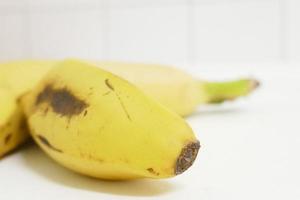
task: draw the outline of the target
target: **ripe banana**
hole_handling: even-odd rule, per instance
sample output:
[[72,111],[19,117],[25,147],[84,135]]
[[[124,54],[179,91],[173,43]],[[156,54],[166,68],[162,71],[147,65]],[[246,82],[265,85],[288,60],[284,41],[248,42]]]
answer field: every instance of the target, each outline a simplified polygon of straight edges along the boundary
[[99,67],[117,75],[136,85],[146,93],[170,109],[182,116],[186,116],[192,114],[200,104],[213,104],[235,99],[239,97],[245,96],[252,92],[259,84],[259,82],[253,79],[243,79],[225,82],[212,82],[195,79],[190,75],[174,68],[159,65],[134,63],[114,62],[95,62]]
[[20,107],[17,102],[15,96],[9,92],[6,88],[0,88],[0,108],[1,112],[0,119],[0,158],[14,149],[26,140],[28,135],[26,127],[26,122]]
[[25,117],[21,108],[19,104],[18,100],[21,96],[32,88],[50,68],[53,63],[49,62],[39,61],[21,61],[17,62],[4,63],[0,65],[0,110],[1,114],[0,119],[0,157],[4,156],[4,155],[13,150],[21,144],[27,139],[29,135],[26,126]]
[[4,86],[11,90],[16,96],[19,96],[28,91],[39,81],[56,62],[52,61],[32,60],[27,60],[23,61],[19,61],[11,62],[0,64],[0,85]]
[[197,155],[200,145],[193,132],[184,120],[176,114],[155,101],[130,83],[108,72],[86,62],[71,60],[67,60],[60,63],[48,73],[36,87],[21,99],[28,121],[30,131],[34,139],[45,152],[62,165],[75,171],[89,176],[112,180],[142,178],[165,178],[174,176],[187,170],[193,163]]
[[[210,103],[219,103],[227,100],[231,100],[241,96],[245,96],[258,86],[258,82],[251,79],[245,79],[227,82],[210,82],[197,80],[182,71],[173,68],[157,65],[117,62],[103,62],[95,62],[97,66],[124,78],[138,87],[168,108],[183,116],[189,115],[196,109],[199,104]],[[31,89],[57,61],[48,61],[28,60],[26,61],[20,61],[5,63],[0,65],[0,87],[3,87],[11,93],[10,98],[15,102],[22,95]],[[21,126],[19,122],[24,121],[24,117],[20,107],[14,110],[10,115],[15,116],[6,121],[0,121],[0,131],[9,125],[12,128],[17,131],[13,133],[16,138],[20,137],[19,141],[20,145],[26,137],[28,131],[16,128]],[[0,158],[6,152],[13,150],[14,146],[1,148]],[[4,108],[10,107],[6,103],[11,104],[2,98],[0,109],[1,113]],[[2,138],[0,141],[4,145],[4,137],[6,133],[1,134]],[[15,105],[18,106],[17,102]]]

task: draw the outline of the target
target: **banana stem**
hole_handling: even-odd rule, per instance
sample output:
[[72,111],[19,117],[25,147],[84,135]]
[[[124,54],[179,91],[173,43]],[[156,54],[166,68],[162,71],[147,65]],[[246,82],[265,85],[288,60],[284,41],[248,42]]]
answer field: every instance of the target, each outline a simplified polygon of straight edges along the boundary
[[207,96],[207,98],[206,103],[211,104],[216,104],[221,103],[225,101],[231,101],[236,99],[237,98],[248,95],[250,93],[257,88],[260,84],[257,80],[253,79],[241,79],[239,80],[230,81],[224,82],[202,82],[201,84]]

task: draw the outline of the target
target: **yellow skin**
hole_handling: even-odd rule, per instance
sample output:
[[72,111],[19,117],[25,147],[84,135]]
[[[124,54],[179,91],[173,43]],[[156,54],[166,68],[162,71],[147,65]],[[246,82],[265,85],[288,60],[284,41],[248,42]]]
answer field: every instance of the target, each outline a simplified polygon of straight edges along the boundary
[[221,103],[228,100],[233,100],[240,97],[245,96],[252,92],[259,84],[255,79],[243,79],[225,82],[212,82],[196,79],[190,75],[184,72],[174,68],[161,65],[117,62],[103,62],[95,62],[97,66],[121,77],[136,85],[146,93],[171,110],[182,116],[187,116],[191,114],[196,110],[198,106],[204,104]]
[[159,102],[180,115],[185,116],[190,114],[195,110],[198,105],[206,101],[207,97],[201,85],[194,79],[189,75],[179,70],[170,67],[166,67],[158,65],[144,64],[125,63],[111,62],[96,62],[97,66],[104,69],[109,71],[119,76],[124,78],[137,86],[150,96],[151,96]]
[[27,61],[19,61],[4,63],[0,64],[0,87],[3,86],[8,88],[14,95],[19,96],[23,95],[25,93],[35,86],[40,79],[47,73],[56,62],[52,61],[29,60],[25,60]]
[[4,155],[13,150],[25,141],[29,136],[25,121],[26,121],[25,117],[21,108],[19,104],[18,99],[25,93],[33,87],[50,68],[52,64],[51,62],[39,61],[21,61],[17,62],[4,63],[0,65],[0,113],[1,111],[0,120],[0,157],[4,156]]
[[17,102],[15,96],[6,89],[0,87],[0,108],[1,112],[0,119],[0,158],[14,149],[26,140],[28,136],[25,119],[23,113],[20,109],[20,107]]
[[110,73],[85,62],[73,60],[66,60],[51,70],[35,88],[22,99],[32,136],[44,151],[59,163],[70,169],[83,174],[94,177],[113,180],[140,178],[165,178],[174,176],[181,173],[191,166],[196,156],[200,146],[192,130],[183,119],[175,113],[168,110],[128,82]]
[[[247,95],[258,85],[257,81],[249,79],[245,79],[227,82],[210,82],[197,80],[185,73],[176,69],[164,66],[136,63],[112,62],[96,62],[97,66],[124,78],[141,89],[147,94],[168,108],[183,116],[193,113],[199,104],[218,103],[228,100],[232,100],[238,97]],[[10,97],[6,97],[1,100],[0,109],[1,113],[10,106],[11,102],[17,102],[19,98],[33,87],[56,62],[55,61],[24,60],[26,61],[17,61],[0,64],[0,88],[4,88],[11,93]],[[6,146],[3,150],[0,146],[0,157],[5,153],[12,150],[17,146],[23,142],[27,134],[27,129],[18,129],[20,122],[25,120],[21,108],[11,109],[11,117],[8,121],[0,123],[0,134],[1,134],[0,143],[4,144],[4,139],[5,133],[1,133],[4,128],[7,129],[8,125],[15,130],[17,130],[14,134],[16,138],[20,137],[20,139],[16,139],[16,145]],[[10,102],[3,99],[12,99]],[[14,105],[19,106],[15,103]]]

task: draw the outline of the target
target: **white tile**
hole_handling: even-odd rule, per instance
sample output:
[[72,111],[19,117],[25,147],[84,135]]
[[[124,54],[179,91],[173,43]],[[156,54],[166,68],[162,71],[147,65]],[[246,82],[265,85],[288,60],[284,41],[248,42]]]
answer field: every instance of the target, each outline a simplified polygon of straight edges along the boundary
[[17,6],[21,6],[26,5],[27,1],[28,0],[0,0],[0,7],[6,7],[15,6],[13,7]]
[[90,5],[94,4],[98,4],[99,2],[103,2],[106,0],[26,0],[29,4],[33,5],[44,6],[58,5],[62,6],[67,5],[67,6],[78,5],[86,5],[90,4]]
[[188,0],[108,0],[109,3],[111,7],[143,7],[156,6],[160,6],[186,4]]
[[81,11],[100,10],[106,8],[108,3],[104,0],[28,0],[29,3],[28,3],[30,11],[35,13],[54,12],[65,12],[63,13],[75,11],[79,12]]
[[24,44],[24,40],[27,38],[24,38],[24,22],[22,18],[22,15],[0,15],[0,47],[0,60],[3,61],[3,60],[18,59],[25,57],[26,55]]
[[103,43],[103,13],[100,11],[77,11],[75,12],[51,12],[31,14],[31,40],[33,47],[33,57],[44,58],[55,58],[76,57],[96,59],[102,58],[104,50]]
[[296,60],[299,61],[300,59],[300,12],[299,14],[300,6],[300,1],[298,0],[289,0],[287,5],[287,29],[288,27],[287,33],[288,53],[288,58],[292,60]]
[[22,13],[26,10],[27,6],[27,0],[0,0],[0,17],[6,15],[17,15]]
[[278,1],[229,1],[226,3],[221,3],[216,1],[213,3],[200,3],[194,8],[196,20],[195,19],[196,28],[195,33],[191,33],[195,38],[195,56],[198,61],[241,61],[266,60],[279,59],[280,57],[280,18]]
[[144,7],[122,8],[112,8],[110,18],[109,40],[110,46],[110,59],[117,59],[135,61],[157,62],[170,63],[185,62],[187,58],[187,36],[186,13],[186,6],[165,6],[163,7]]

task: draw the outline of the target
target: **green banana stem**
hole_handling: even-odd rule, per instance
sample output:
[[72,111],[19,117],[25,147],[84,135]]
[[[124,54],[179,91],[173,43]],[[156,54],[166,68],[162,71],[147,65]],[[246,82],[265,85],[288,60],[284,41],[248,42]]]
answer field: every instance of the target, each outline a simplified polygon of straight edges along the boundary
[[221,103],[225,101],[231,101],[237,98],[248,95],[250,93],[257,88],[260,84],[257,80],[253,79],[241,79],[239,80],[230,81],[224,82],[206,82],[206,81],[201,83],[203,89],[204,89],[205,93],[207,96],[206,103],[211,104],[216,104]]

